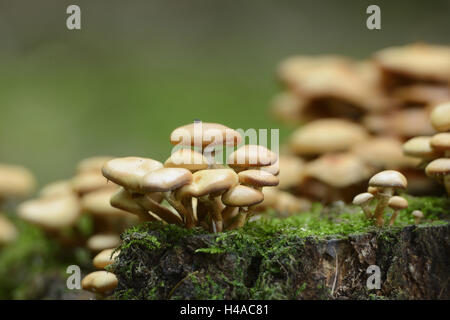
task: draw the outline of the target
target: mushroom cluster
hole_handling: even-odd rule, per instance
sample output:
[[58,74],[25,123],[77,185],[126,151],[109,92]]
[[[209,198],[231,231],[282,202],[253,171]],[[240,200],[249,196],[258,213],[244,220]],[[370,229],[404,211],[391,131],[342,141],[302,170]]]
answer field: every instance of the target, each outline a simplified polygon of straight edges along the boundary
[[[119,234],[128,227],[137,222],[135,218],[127,213],[111,206],[109,200],[119,187],[112,183],[108,183],[100,171],[104,163],[113,157],[99,156],[82,160],[77,166],[76,174],[72,179],[58,181],[48,184],[40,190],[37,198],[26,201],[18,206],[17,213],[20,218],[43,229],[48,234],[59,240],[63,245],[86,245],[91,251],[96,252],[110,248],[115,248],[120,242]],[[88,215],[92,221],[93,235],[87,238],[79,227],[79,223],[84,215]],[[72,230],[68,235],[67,230]]]
[[[110,202],[113,207],[132,213],[142,221],[156,221],[183,226],[187,228],[201,227],[213,233],[242,227],[255,211],[254,206],[264,201],[263,187],[276,186],[279,181],[277,176],[279,172],[276,154],[262,145],[241,145],[242,137],[239,132],[220,124],[196,122],[175,129],[170,136],[170,143],[176,146],[170,157],[163,163],[153,159],[138,157],[126,157],[113,159],[105,163],[102,170],[104,177],[122,187],[111,198]],[[224,151],[232,147],[232,152],[228,155]]]
[[[408,201],[402,197],[395,195],[396,191],[406,189],[408,183],[406,177],[398,171],[392,170],[384,170],[374,175],[369,181],[369,187],[367,192],[361,193],[354,197],[353,204],[362,207],[367,219],[373,219],[376,226],[380,227],[385,224],[384,215],[386,207],[392,208],[393,212],[389,220],[389,225],[393,225],[398,215],[399,211],[408,207]],[[377,204],[373,212],[371,211],[370,206],[371,201],[375,199],[377,200]]]
[[435,130],[428,121],[429,114],[436,105],[450,99],[450,47],[419,43],[400,47],[388,48],[375,53],[371,58],[363,61],[356,61],[340,56],[295,56],[282,61],[276,72],[284,90],[272,101],[271,110],[275,117],[287,124],[297,126],[280,156],[280,163],[287,163],[282,168],[288,178],[280,177],[280,189],[287,190],[300,197],[327,202],[338,200],[350,201],[355,191],[363,190],[368,179],[373,173],[383,170],[398,170],[409,179],[408,192],[414,194],[428,194],[436,190],[436,185],[418,168],[419,160],[402,154],[402,144],[412,137],[433,135]]
[[415,137],[407,141],[403,146],[404,153],[409,156],[416,157],[422,160],[420,167],[425,168],[426,175],[437,180],[441,184],[445,186],[448,195],[450,195],[450,100],[448,101],[437,105],[431,113],[430,118],[432,126],[439,132],[432,136],[421,136]]

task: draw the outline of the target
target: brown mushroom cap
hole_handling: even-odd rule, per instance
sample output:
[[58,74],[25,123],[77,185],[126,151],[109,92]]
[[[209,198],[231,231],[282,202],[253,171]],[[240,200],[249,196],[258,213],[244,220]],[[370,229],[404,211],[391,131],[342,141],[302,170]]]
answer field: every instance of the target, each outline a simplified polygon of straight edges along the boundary
[[70,180],[59,180],[61,181],[56,181],[48,184],[43,187],[39,192],[39,196],[44,197],[48,197],[61,195],[68,194],[74,194],[75,191],[73,187],[73,182]]
[[7,217],[0,213],[0,246],[11,243],[12,242],[16,240],[18,236],[18,231],[14,224],[10,221]]
[[416,218],[424,218],[424,215],[422,211],[418,210],[414,210],[412,213],[412,215]]
[[303,182],[305,174],[305,161],[298,157],[294,156],[284,155],[280,155],[279,160],[278,159],[280,169],[279,178],[279,189],[288,189],[292,187],[300,185]]
[[253,170],[247,170],[239,172],[238,176],[239,178],[239,182],[244,185],[255,186],[253,187],[276,186],[279,182],[279,178],[266,171],[251,169]]
[[192,182],[193,178],[192,173],[188,169],[182,168],[162,168],[151,172],[145,175],[141,180],[139,189],[145,192],[164,192],[174,190]]
[[393,96],[403,104],[420,104],[425,105],[434,104],[450,100],[450,88],[444,85],[428,84],[419,83],[400,87],[395,89]]
[[124,211],[111,206],[110,201],[111,197],[117,192],[117,189],[108,188],[106,189],[101,189],[90,193],[81,198],[81,206],[83,211],[97,216],[112,217],[119,217],[128,216],[128,213]]
[[446,102],[436,106],[432,111],[430,117],[432,126],[438,131],[444,132],[445,131],[450,131],[450,102]]
[[423,80],[429,80],[442,81],[446,82],[450,81],[450,47],[446,46],[429,45],[422,43],[416,43],[410,45],[386,48],[376,53],[374,57],[375,61],[383,69],[388,71],[406,75],[412,78]]
[[302,111],[303,111],[306,105],[306,100],[299,97],[289,92],[285,92],[280,94],[276,95],[271,104],[270,110],[274,117],[280,121],[284,123],[291,124],[295,125],[300,123],[303,119]]
[[394,196],[389,199],[388,204],[389,207],[395,210],[399,210],[404,209],[408,207],[408,201],[402,197],[398,196]]
[[450,149],[450,132],[445,132],[447,133],[439,133],[433,136],[430,140],[430,144],[433,149],[439,152],[448,152]]
[[276,162],[268,166],[263,166],[258,168],[261,170],[267,172],[275,176],[278,176],[280,172],[280,164],[278,160]]
[[406,155],[423,159],[434,159],[440,156],[440,153],[435,150],[431,147],[431,137],[419,136],[411,139],[404,143],[403,147],[403,151],[405,155]]
[[79,174],[73,178],[72,183],[72,187],[74,191],[80,195],[82,195],[104,188],[116,188],[117,186],[112,183],[108,183],[108,180],[99,172],[92,171],[84,172]]
[[222,196],[222,201],[225,205],[233,207],[241,207],[254,205],[259,203],[264,200],[264,194],[260,191],[256,189],[247,186],[241,185],[237,185],[225,192]]
[[427,165],[425,169],[427,176],[437,178],[439,179],[445,176],[450,174],[450,158],[441,158],[434,160]]
[[399,172],[394,170],[386,170],[378,173],[373,176],[369,181],[369,186],[373,187],[382,188],[394,188],[405,189],[407,186],[407,180],[405,176]]
[[208,169],[206,170],[201,170],[194,173],[192,183],[184,186],[177,191],[178,195],[182,197],[186,195],[196,197],[200,197],[205,195],[212,194],[220,193],[230,188],[238,183],[238,176],[233,170],[229,169]]
[[352,203],[355,205],[362,205],[367,203],[371,201],[374,197],[374,195],[370,193],[366,192],[365,193],[357,194],[359,195],[355,196]]
[[32,174],[29,170],[24,167],[16,165],[4,164],[0,164],[0,198],[20,198],[29,196],[33,192],[35,188],[36,182]]
[[28,222],[50,230],[55,230],[60,229],[74,225],[78,219],[81,212],[78,200],[74,195],[60,195],[58,196],[40,198],[27,201],[18,206],[17,213],[19,217]]
[[94,257],[93,261],[93,265],[97,268],[102,269],[109,265],[111,265],[120,253],[120,249],[114,252],[115,249],[106,249],[104,250],[103,250]]
[[92,236],[87,240],[86,245],[90,250],[98,252],[103,250],[108,249],[116,248],[120,243],[120,237],[116,234],[96,234]]
[[103,167],[102,171],[104,176],[108,179],[128,189],[139,192],[141,179],[148,173],[163,167],[162,163],[153,159],[136,157],[125,157],[123,158],[118,158],[108,161]]
[[341,151],[349,149],[354,144],[366,140],[368,137],[366,130],[361,126],[346,120],[336,119],[320,119],[309,123],[294,131],[290,139],[290,147],[293,152],[300,155],[313,155],[322,154],[328,152]]
[[341,188],[356,184],[365,180],[369,177],[372,171],[361,159],[351,154],[344,153],[340,154],[326,154],[313,161],[309,162],[306,166],[306,170],[305,177],[312,177],[324,183],[337,188]]
[[265,147],[260,145],[244,145],[232,153],[230,155],[227,160],[228,165],[233,168],[247,168],[267,166],[274,164],[278,159],[277,153],[276,154]]
[[96,157],[92,157],[84,159],[79,162],[77,166],[77,171],[78,173],[89,172],[100,172],[104,164],[108,161],[113,159],[113,157],[109,156],[94,156]]
[[101,270],[103,271],[96,271],[91,273],[84,277],[81,283],[83,289],[89,291],[99,293],[105,293],[110,292],[116,288],[118,284],[118,279],[113,273]]
[[203,154],[191,149],[179,149],[172,154],[164,163],[164,167],[173,168],[183,168],[187,169],[191,171],[196,171],[206,169],[210,166],[207,159]]
[[230,146],[235,146],[240,144],[242,140],[241,135],[236,131],[224,125],[216,123],[211,123],[195,122],[193,123],[176,128],[170,135],[170,143],[174,145],[190,146],[194,146],[203,148],[209,146],[225,145]]

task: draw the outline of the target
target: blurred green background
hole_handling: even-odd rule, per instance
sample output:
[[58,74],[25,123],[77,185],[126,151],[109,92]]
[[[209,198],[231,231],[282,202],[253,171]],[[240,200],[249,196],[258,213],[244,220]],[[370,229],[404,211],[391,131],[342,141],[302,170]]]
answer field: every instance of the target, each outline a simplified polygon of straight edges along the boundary
[[[138,155],[164,160],[171,150],[168,137],[172,129],[198,118],[204,121],[220,122],[234,128],[280,128],[279,124],[269,118],[267,110],[268,102],[278,89],[273,72],[279,60],[293,54],[337,53],[363,59],[382,47],[420,41],[449,44],[450,1],[297,1],[253,0],[231,1],[195,0],[172,1],[168,0],[124,1],[101,0],[93,1],[36,1],[0,0],[0,161],[26,165],[35,172],[41,184],[73,175],[76,163],[82,158],[95,155]],[[369,4],[379,4],[382,15],[382,30],[368,31],[365,26],[366,9]],[[70,31],[66,29],[66,9],[69,4],[78,4],[82,11],[82,30]],[[281,138],[286,137],[290,129],[281,127]]]

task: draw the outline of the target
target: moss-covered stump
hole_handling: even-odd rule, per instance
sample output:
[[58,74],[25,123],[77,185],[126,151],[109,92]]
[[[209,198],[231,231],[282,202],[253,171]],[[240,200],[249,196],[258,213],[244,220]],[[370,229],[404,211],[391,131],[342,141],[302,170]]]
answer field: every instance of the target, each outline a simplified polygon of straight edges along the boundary
[[[249,224],[243,229],[220,234],[208,234],[198,230],[187,230],[172,226],[163,226],[156,224],[145,224],[131,229],[123,234],[123,243],[118,260],[111,267],[119,278],[119,285],[115,293],[115,298],[128,299],[374,299],[378,298],[401,299],[450,299],[450,228],[449,223],[438,219],[450,212],[450,201],[446,198],[411,198],[409,210],[403,212],[395,226],[378,229],[365,220],[359,209],[344,206],[330,209],[315,208],[312,212],[285,219],[264,219]],[[366,282],[371,275],[366,272],[369,265],[377,265],[381,272],[381,288],[368,290]],[[427,220],[419,225],[414,225],[410,212],[419,207],[424,211]]]

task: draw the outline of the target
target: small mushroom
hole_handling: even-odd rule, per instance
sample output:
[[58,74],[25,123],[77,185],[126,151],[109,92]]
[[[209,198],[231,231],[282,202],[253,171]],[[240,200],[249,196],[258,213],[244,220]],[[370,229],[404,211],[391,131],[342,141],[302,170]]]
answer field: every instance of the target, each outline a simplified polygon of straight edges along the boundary
[[87,246],[91,251],[98,252],[103,251],[101,250],[116,248],[120,243],[120,238],[118,235],[114,234],[95,234],[88,239],[86,244]]
[[108,161],[113,159],[113,157],[107,156],[94,156],[96,157],[92,157],[84,159],[78,163],[77,168],[77,173],[92,172],[100,172],[104,164]]
[[115,249],[107,249],[103,250],[95,256],[93,260],[93,264],[96,268],[103,269],[107,266],[112,264],[117,257],[120,253],[120,250],[115,251]]
[[72,185],[73,189],[78,195],[82,196],[89,193],[100,189],[107,188],[113,188],[117,187],[115,184],[109,183],[101,173],[100,171],[86,171],[88,172],[83,172],[74,177],[72,181]]
[[434,160],[427,165],[425,169],[425,173],[430,177],[435,178],[439,183],[444,184],[447,191],[447,194],[450,195],[450,179],[448,178],[450,174],[450,158],[442,158]]
[[103,271],[96,271],[91,273],[84,277],[81,283],[83,289],[89,291],[96,293],[105,294],[113,291],[118,285],[118,281],[117,277],[113,273],[101,270]]
[[360,206],[363,210],[367,219],[372,219],[372,214],[370,210],[369,205],[370,201],[374,198],[374,195],[370,193],[366,192],[367,193],[362,193],[355,196],[353,200],[353,204],[356,205]]
[[260,145],[244,145],[229,155],[227,160],[227,164],[234,169],[239,171],[244,170],[251,168],[269,166],[277,162],[278,158],[277,154],[273,152],[265,147]]
[[406,209],[408,206],[408,201],[402,197],[398,196],[393,196],[393,197],[389,199],[388,204],[389,207],[394,210],[394,212],[391,217],[390,220],[389,225],[392,226],[395,222],[396,218],[398,215],[399,210]]
[[389,199],[393,196],[395,190],[400,189],[405,189],[407,186],[407,180],[405,176],[399,172],[394,170],[385,170],[374,175],[369,181],[369,186],[377,188],[378,192],[376,196],[378,200],[377,205],[375,209],[374,216],[376,220],[376,225],[380,227],[384,224],[383,214],[385,209],[388,204]]
[[191,149],[179,149],[172,154],[164,163],[164,167],[171,168],[184,168],[189,170],[193,172],[200,170],[206,169],[209,167],[209,163],[206,157],[203,156],[203,154]]
[[75,195],[75,190],[74,192],[73,184],[71,180],[59,180],[61,181],[56,181],[48,184],[43,187],[39,192],[39,196],[44,197],[48,197],[61,195],[70,194]]
[[17,239],[18,235],[18,231],[14,224],[10,221],[7,217],[0,213],[0,246],[8,244],[13,242]]
[[446,158],[450,158],[450,132],[446,132],[444,133],[439,133],[433,136],[430,140],[430,144],[432,148],[438,152],[443,153]]
[[16,165],[4,164],[0,164],[0,202],[5,199],[14,198],[23,198],[28,196],[34,191],[36,184],[35,178],[29,170],[24,167]]
[[450,131],[450,102],[446,102],[436,106],[432,111],[430,117],[432,126],[438,131],[442,132],[449,131]]
[[415,219],[415,224],[420,224],[421,221],[424,217],[424,215],[422,211],[418,210],[414,210],[412,213],[412,214]]

